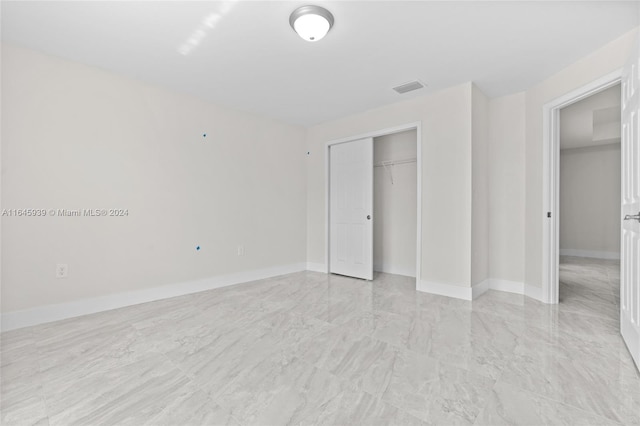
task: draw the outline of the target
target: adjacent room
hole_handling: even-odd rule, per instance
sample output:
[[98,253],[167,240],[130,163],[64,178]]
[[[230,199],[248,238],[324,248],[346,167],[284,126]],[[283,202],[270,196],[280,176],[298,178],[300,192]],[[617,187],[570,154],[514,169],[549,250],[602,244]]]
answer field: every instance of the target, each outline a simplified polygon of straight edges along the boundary
[[578,308],[595,316],[619,321],[620,288],[621,166],[620,138],[621,134],[621,88],[619,84],[562,109],[560,116],[560,302],[565,310]]
[[624,1],[515,2],[361,1],[23,1],[1,1],[0,154],[0,424],[5,425],[353,425],[640,424],[640,19],[640,3]]

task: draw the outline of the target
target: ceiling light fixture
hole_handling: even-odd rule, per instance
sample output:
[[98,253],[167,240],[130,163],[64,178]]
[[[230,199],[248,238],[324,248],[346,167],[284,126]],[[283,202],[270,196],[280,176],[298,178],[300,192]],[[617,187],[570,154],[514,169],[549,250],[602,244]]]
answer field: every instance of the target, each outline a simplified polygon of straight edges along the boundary
[[290,16],[289,22],[291,26],[301,38],[307,41],[314,42],[323,38],[333,26],[334,22],[334,17],[329,11],[321,7],[312,5],[308,5],[297,8]]

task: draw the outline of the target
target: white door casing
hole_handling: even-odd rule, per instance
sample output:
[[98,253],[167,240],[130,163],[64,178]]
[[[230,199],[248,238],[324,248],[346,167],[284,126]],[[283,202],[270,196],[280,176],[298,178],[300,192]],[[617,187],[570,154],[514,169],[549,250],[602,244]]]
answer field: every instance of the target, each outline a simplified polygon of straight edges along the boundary
[[330,251],[330,272],[369,280],[373,280],[373,137],[349,142],[331,145],[329,161],[330,177],[329,189],[330,197],[329,203]]
[[620,324],[622,336],[636,364],[640,369],[640,221],[629,216],[640,214],[640,129],[639,125],[640,115],[640,78],[639,74],[640,60],[640,44],[636,42],[631,55],[623,71],[622,80],[622,114],[621,118],[622,128],[621,148],[622,166],[622,180],[621,184],[622,192],[622,214],[627,220],[622,220],[621,241],[620,307]]

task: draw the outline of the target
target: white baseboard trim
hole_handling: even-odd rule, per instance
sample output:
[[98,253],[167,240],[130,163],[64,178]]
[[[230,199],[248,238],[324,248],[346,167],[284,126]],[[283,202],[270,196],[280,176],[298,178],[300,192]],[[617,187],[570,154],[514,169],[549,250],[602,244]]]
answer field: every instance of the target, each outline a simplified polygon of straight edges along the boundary
[[228,286],[232,285],[306,270],[307,264],[303,263],[297,263],[219,276],[198,280],[129,292],[121,293],[64,303],[50,305],[19,311],[2,313],[1,318],[2,332],[40,324],[119,308],[154,301]]
[[620,252],[591,251],[593,250],[564,249],[560,249],[559,252],[560,256],[570,256],[592,258],[603,259],[620,260]]
[[309,271],[325,273],[327,273],[327,265],[323,263],[306,262],[306,269]]
[[543,300],[542,288],[524,284],[524,295],[544,303],[550,303]]
[[421,281],[417,283],[417,290],[428,293],[470,301],[476,299],[489,290],[493,290],[519,294],[532,298],[542,302],[542,289],[520,282],[498,279],[487,279],[471,287],[467,287],[426,281]]
[[374,265],[374,271],[377,272],[385,273],[404,276],[415,278],[416,274],[415,268],[411,269],[407,268],[397,267],[393,265],[384,265]]
[[490,279],[490,289],[494,290],[512,293],[519,294],[524,294],[524,290],[525,286],[524,283],[514,281],[498,279]]
[[472,286],[472,299],[474,300],[481,296],[483,294],[490,289],[491,280],[489,279],[488,279],[483,280],[483,281]]
[[416,289],[423,292],[444,296],[465,300],[472,300],[473,293],[471,287],[460,286],[435,282],[425,281],[422,280],[417,282]]
[[487,279],[471,287],[448,284],[426,281],[418,281],[416,287],[418,291],[470,301],[476,299],[490,289],[490,280]]

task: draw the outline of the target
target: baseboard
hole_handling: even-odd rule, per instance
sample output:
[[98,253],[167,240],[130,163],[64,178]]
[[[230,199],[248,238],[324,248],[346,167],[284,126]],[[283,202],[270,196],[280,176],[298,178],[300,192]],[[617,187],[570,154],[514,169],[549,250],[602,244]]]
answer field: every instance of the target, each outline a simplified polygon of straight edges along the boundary
[[532,298],[542,302],[542,289],[520,282],[498,279],[485,279],[485,280],[471,287],[467,287],[441,283],[425,281],[421,281],[417,283],[417,290],[428,293],[470,301],[476,299],[489,290],[493,290],[519,294]]
[[407,268],[397,267],[393,265],[385,265],[379,264],[381,265],[374,265],[374,271],[377,272],[385,273],[404,276],[411,277],[415,278],[416,274],[415,268]]
[[491,280],[489,279],[488,279],[483,280],[483,281],[472,286],[472,299],[474,300],[481,296],[483,294],[490,289]]
[[416,290],[424,292],[444,296],[471,301],[473,296],[472,288],[467,286],[460,286],[422,280],[416,283]]
[[116,294],[58,304],[50,305],[19,311],[2,313],[1,317],[2,331],[6,331],[65,319],[119,308],[154,301],[228,286],[232,285],[307,270],[307,263],[298,263],[224,275],[198,280],[130,292]]
[[427,281],[419,281],[416,286],[418,291],[470,301],[476,299],[490,289],[491,279],[486,279],[470,287],[447,284]]
[[506,292],[518,294],[524,294],[524,290],[525,286],[524,283],[520,282],[513,281],[500,279],[490,279],[490,288],[493,290]]
[[529,285],[525,284],[524,289],[524,295],[531,298],[539,301],[543,303],[550,303],[543,300],[542,288]]
[[327,265],[323,263],[306,262],[306,269],[309,271],[325,273],[327,273]]
[[581,257],[602,259],[619,260],[620,258],[620,252],[591,251],[593,250],[564,249],[560,249],[559,252],[560,256],[570,256]]
[[[6,331],[95,313],[199,292],[306,270],[326,273],[326,264],[308,262],[272,267],[258,270],[248,271],[214,277],[131,292],[121,293],[71,302],[44,306],[26,310],[4,313],[0,316],[1,330]],[[542,289],[518,282],[496,279],[487,279],[471,287],[467,287],[427,281],[418,281],[416,290],[424,292],[470,301],[476,299],[490,289],[520,294],[542,301]]]

